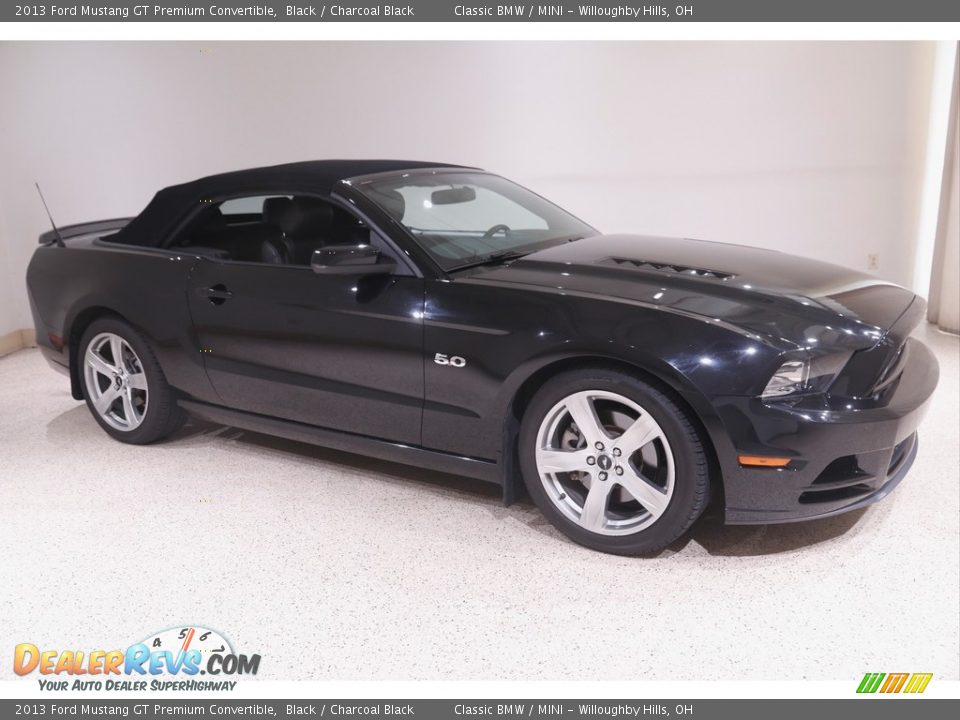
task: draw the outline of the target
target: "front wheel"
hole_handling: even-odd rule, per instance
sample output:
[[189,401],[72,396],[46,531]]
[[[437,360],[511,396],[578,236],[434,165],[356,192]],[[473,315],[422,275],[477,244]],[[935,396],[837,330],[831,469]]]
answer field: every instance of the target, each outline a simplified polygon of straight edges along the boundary
[[93,322],[82,335],[78,353],[84,396],[91,413],[103,429],[115,439],[132,444],[145,444],[153,442],[175,431],[183,423],[183,412],[177,405],[174,394],[148,344],[136,330],[118,318],[103,318]]
[[521,469],[528,492],[545,516],[562,532],[580,544],[601,551],[624,555],[641,555],[657,552],[684,533],[703,511],[709,496],[709,477],[707,461],[698,433],[680,406],[662,390],[627,374],[612,370],[598,369],[567,372],[548,381],[534,397],[523,417],[520,434]]

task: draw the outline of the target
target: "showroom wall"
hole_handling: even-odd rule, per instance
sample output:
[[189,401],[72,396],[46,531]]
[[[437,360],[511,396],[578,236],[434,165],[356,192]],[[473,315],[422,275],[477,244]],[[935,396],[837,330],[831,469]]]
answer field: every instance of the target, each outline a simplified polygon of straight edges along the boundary
[[690,236],[780,249],[867,270],[873,255],[878,276],[906,284],[911,283],[924,159],[933,45],[920,43],[467,43],[302,43],[0,44],[0,263],[0,334],[31,325],[22,277],[36,238],[48,225],[32,183],[41,183],[56,220],[62,224],[137,213],[159,187],[209,173],[248,166],[322,157],[400,157],[474,164],[507,175],[552,198],[602,230]]
[[[942,189],[940,226],[938,230],[937,251],[934,256],[935,270],[931,285],[929,319],[942,329],[956,333],[960,332],[960,284],[956,281],[960,268],[960,122],[955,116],[951,133],[951,147],[944,174],[944,185]],[[960,104],[955,91],[954,102],[954,113]]]
[[[31,326],[29,319],[24,317],[22,304],[24,291],[22,278],[23,260],[19,256],[14,263],[8,248],[14,234],[8,231],[7,215],[4,201],[0,197],[0,356],[17,349],[23,345],[19,330]],[[0,134],[5,126],[0,123]]]

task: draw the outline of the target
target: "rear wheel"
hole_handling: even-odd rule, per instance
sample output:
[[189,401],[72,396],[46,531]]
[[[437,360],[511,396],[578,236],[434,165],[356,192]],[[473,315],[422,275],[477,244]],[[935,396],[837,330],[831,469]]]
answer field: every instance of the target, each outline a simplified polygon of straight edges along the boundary
[[706,458],[697,432],[679,405],[660,389],[625,373],[599,369],[571,372],[553,378],[541,388],[528,407],[521,424],[520,443],[521,468],[527,489],[539,508],[556,527],[576,542],[597,550],[624,555],[639,555],[657,552],[684,533],[705,508],[710,491]]
[[183,415],[152,351],[141,335],[128,324],[116,318],[103,318],[93,322],[82,336],[78,352],[84,395],[89,409],[102,428],[113,437],[123,442],[135,444],[145,444],[156,441],[177,429],[183,423]]

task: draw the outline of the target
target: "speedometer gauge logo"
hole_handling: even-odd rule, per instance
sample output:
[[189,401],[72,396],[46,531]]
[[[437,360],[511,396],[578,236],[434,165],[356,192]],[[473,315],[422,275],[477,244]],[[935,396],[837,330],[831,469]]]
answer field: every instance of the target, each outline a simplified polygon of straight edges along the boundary
[[226,656],[234,656],[234,652],[231,642],[217,631],[201,626],[190,626],[169,628],[154,634],[141,641],[153,653],[168,651],[175,655],[186,657],[187,653],[200,653],[191,655],[196,660],[195,664],[200,670],[200,674],[206,674],[206,669],[213,655]]

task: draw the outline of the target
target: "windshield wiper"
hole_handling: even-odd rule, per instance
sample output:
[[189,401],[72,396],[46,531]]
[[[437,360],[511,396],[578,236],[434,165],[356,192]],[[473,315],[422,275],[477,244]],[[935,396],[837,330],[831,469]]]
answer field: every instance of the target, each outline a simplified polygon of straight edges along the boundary
[[469,268],[482,266],[499,264],[524,257],[530,253],[530,251],[505,250],[489,254],[470,262],[458,265],[450,269],[450,271],[456,271]]

